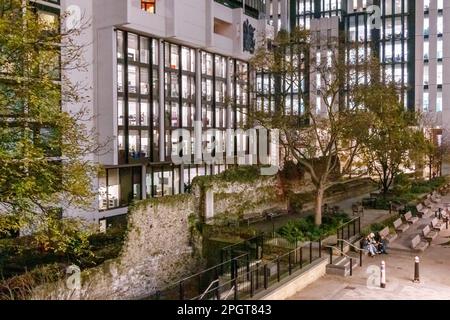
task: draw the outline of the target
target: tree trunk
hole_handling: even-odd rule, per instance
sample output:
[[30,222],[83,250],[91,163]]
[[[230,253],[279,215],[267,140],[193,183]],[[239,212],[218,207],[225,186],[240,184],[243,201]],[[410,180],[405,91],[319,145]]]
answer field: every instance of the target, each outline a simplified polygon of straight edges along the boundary
[[323,187],[319,187],[317,190],[316,198],[315,215],[315,223],[318,227],[319,226],[322,224],[322,207],[324,194],[324,190]]

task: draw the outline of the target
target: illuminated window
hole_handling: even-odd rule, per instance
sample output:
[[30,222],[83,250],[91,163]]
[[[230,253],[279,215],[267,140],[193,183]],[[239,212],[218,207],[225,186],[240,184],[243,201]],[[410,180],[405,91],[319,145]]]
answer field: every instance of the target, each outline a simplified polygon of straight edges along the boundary
[[155,13],[156,6],[155,2],[157,2],[154,0],[141,0],[141,9],[147,12],[151,13]]
[[442,91],[438,91],[436,101],[436,112],[442,112]]

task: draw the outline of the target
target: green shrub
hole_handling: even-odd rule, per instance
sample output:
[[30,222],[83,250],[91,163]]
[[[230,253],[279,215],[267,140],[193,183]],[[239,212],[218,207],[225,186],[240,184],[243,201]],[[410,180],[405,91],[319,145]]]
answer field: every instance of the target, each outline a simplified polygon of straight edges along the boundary
[[307,240],[316,241],[327,236],[331,235],[336,233],[337,228],[350,219],[346,213],[338,213],[331,216],[325,216],[323,219],[323,224],[319,227],[315,225],[314,216],[310,215],[310,216],[289,222],[277,230],[277,234],[292,243],[295,243],[295,241],[302,241]]
[[412,184],[409,176],[405,174],[401,173],[394,179],[394,192],[397,194],[402,194],[410,191]]

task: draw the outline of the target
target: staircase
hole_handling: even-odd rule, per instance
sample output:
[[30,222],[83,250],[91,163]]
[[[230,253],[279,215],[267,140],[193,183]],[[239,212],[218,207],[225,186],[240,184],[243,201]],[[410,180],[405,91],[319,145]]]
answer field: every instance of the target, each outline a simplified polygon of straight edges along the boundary
[[347,276],[351,276],[355,268],[359,267],[359,262],[360,264],[359,258],[347,256],[341,256],[343,257],[338,257],[333,259],[333,263],[326,266],[326,272],[327,274],[336,275],[347,277]]
[[337,275],[345,277],[352,276],[354,270],[360,266],[362,266],[362,260],[365,252],[353,243],[349,242],[345,240],[338,240],[338,243],[343,242],[344,245],[348,247],[351,251],[346,250],[342,251],[338,245],[334,246],[328,246],[330,254],[329,263],[326,267],[326,273],[332,275]]

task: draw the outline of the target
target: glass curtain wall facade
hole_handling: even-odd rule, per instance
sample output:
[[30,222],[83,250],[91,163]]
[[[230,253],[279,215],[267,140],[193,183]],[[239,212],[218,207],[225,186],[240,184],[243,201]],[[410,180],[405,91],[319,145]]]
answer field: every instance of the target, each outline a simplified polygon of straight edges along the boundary
[[[194,121],[201,121],[203,131],[216,128],[221,130],[243,126],[246,120],[245,111],[249,104],[249,70],[246,62],[185,46],[121,30],[116,30],[117,52],[117,102],[118,156],[119,168],[114,167],[106,169],[106,174],[100,178],[100,188],[99,204],[100,210],[109,210],[127,206],[134,200],[178,194],[190,191],[191,182],[195,177],[220,173],[226,169],[226,164],[208,165],[202,164],[177,166],[172,164],[171,157],[176,150],[173,146],[179,142],[172,139],[171,132],[175,129],[188,129],[191,133],[192,154],[194,150]],[[161,71],[164,83],[159,83]],[[206,145],[212,137],[206,137]],[[159,97],[161,92],[165,93],[163,97]],[[197,66],[198,60],[201,65]],[[201,87],[197,88],[199,82]]]
[[[405,88],[401,96],[406,108],[414,109],[414,86],[415,82],[414,75],[415,46],[414,42],[415,30],[414,26],[415,18],[415,6],[414,1],[400,0],[367,0],[363,1],[351,0],[289,0],[296,16],[290,18],[295,20],[296,25],[310,30],[311,20],[335,16],[340,16],[339,33],[341,37],[345,37],[345,41],[352,49],[345,50],[348,61],[357,57],[372,55],[379,56],[382,66],[384,79],[393,80]],[[379,6],[381,11],[381,29],[372,28],[370,16],[366,9],[371,5]],[[363,79],[366,77],[362,76],[357,79]]]

